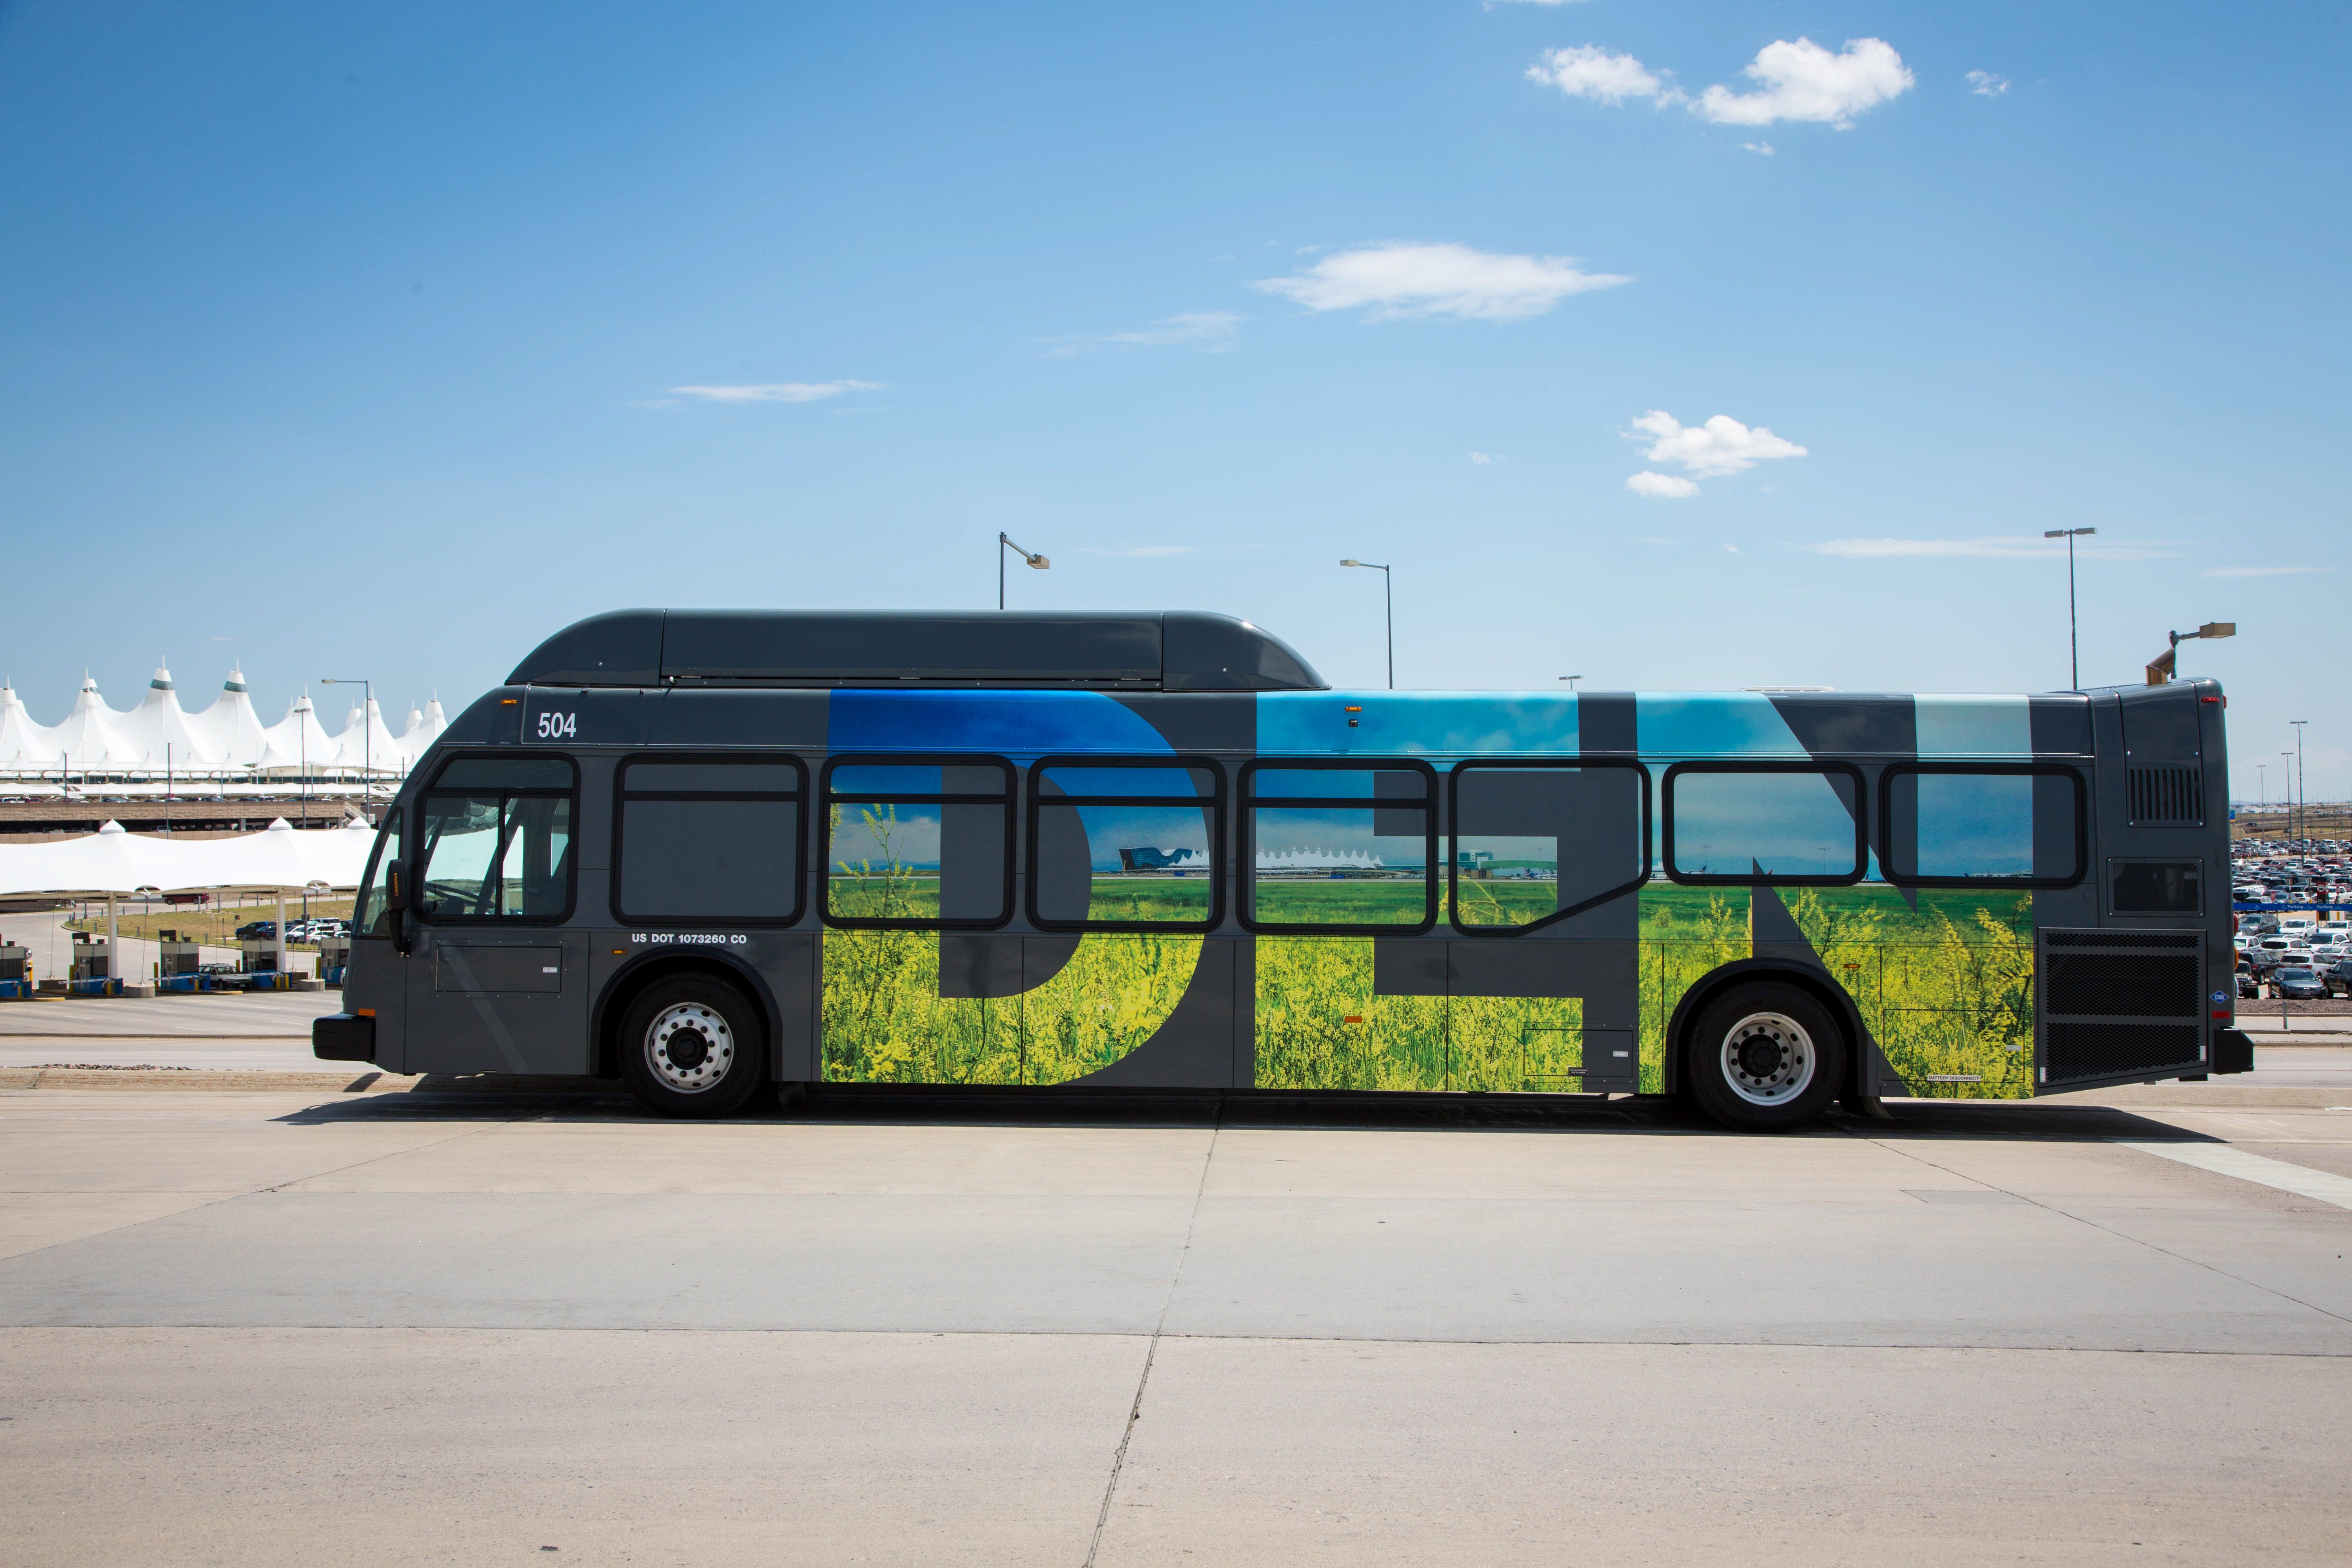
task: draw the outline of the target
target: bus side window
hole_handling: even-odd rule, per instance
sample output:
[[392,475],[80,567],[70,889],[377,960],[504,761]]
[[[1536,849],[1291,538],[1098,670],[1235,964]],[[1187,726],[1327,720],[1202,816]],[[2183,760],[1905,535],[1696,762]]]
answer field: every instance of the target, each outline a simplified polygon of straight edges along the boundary
[[1669,875],[1677,881],[1704,884],[1838,885],[1860,880],[1865,869],[1861,777],[1851,766],[1728,763],[1682,763],[1668,769],[1664,785],[1665,856]]
[[1047,759],[1032,769],[1030,913],[1043,930],[1134,929],[1207,931],[1221,913],[1218,844],[1223,778],[1213,762],[1199,760],[1066,761]]
[[1003,759],[843,756],[827,763],[822,780],[825,858],[822,913],[826,922],[849,928],[915,929],[989,929],[1010,920],[1013,771]]
[[800,855],[803,772],[797,759],[736,758],[629,760],[620,772],[614,913],[628,922],[788,922],[797,919],[803,904]]
[[1636,889],[1647,878],[1643,822],[1646,773],[1636,764],[1540,765],[1465,763],[1454,771],[1449,872],[1454,923],[1465,931],[1516,930],[1536,926]]
[[2056,765],[1896,766],[1888,770],[1884,785],[1883,865],[1890,879],[1899,884],[2028,886],[2069,884],[2082,876],[2080,776]]
[[1423,763],[1320,765],[1301,760],[1250,763],[1244,768],[1241,787],[1248,868],[1245,920],[1255,930],[1398,935],[1429,929],[1436,916],[1434,773]]
[[446,764],[425,795],[421,807],[417,913],[435,921],[509,919],[551,921],[562,919],[570,910],[574,868],[572,839],[574,770],[569,761],[552,758],[458,758]]

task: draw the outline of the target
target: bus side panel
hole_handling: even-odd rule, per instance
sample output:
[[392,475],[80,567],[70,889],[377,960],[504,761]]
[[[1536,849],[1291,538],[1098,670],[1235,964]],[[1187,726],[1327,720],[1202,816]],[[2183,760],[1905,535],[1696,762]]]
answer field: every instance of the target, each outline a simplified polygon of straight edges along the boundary
[[1922,889],[1910,897],[1885,884],[1866,883],[1844,888],[1788,889],[1781,901],[1820,963],[1847,992],[1885,1060],[1914,1098],[2027,1099],[2033,1093],[2034,906],[2031,892]]

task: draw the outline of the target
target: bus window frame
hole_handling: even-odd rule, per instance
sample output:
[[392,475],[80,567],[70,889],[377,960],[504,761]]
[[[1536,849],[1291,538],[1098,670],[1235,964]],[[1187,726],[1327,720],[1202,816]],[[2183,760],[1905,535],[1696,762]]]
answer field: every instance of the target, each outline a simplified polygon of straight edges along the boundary
[[[1024,912],[1030,923],[1040,931],[1061,932],[1205,933],[1223,924],[1227,791],[1224,771],[1213,758],[1193,754],[1159,754],[1125,756],[1097,753],[1086,755],[1053,755],[1039,758],[1027,769],[1025,811],[1026,837]],[[1084,805],[1183,806],[1208,810],[1210,823],[1209,849],[1210,914],[1204,921],[1052,921],[1040,916],[1037,900],[1040,816],[1047,805]],[[1209,795],[1044,796],[1040,786],[1048,769],[1205,770],[1213,784]]]
[[[1446,874],[1447,920],[1453,930],[1470,938],[1512,939],[1567,920],[1637,891],[1651,880],[1654,869],[1653,834],[1653,784],[1650,769],[1637,760],[1622,758],[1570,759],[1512,758],[1465,760],[1449,768],[1444,840],[1449,849]],[[1640,780],[1641,871],[1633,879],[1524,925],[1503,927],[1467,926],[1459,920],[1459,781],[1465,773],[1479,769],[1539,769],[1555,771],[1570,769],[1612,769],[1634,773]]]
[[[793,752],[780,750],[753,752],[687,752],[637,751],[622,755],[614,764],[612,818],[613,842],[609,897],[612,914],[623,924],[653,930],[719,925],[780,930],[801,922],[807,911],[806,853],[809,837],[810,773],[804,761]],[[709,801],[790,801],[798,808],[794,837],[793,897],[790,913],[782,917],[748,917],[727,915],[691,917],[633,915],[621,905],[625,870],[625,825],[627,803],[634,800]],[[626,784],[628,770],[636,764],[773,766],[789,763],[796,781],[796,794],[737,790],[630,790]]]
[[[835,929],[963,931],[1001,930],[1012,921],[1015,910],[1016,830],[1019,809],[1019,769],[1005,757],[982,753],[904,752],[845,752],[827,756],[819,772],[816,832],[822,853],[815,868],[820,881],[817,908],[820,923]],[[970,805],[1002,805],[1004,815],[1003,862],[1003,904],[999,913],[988,919],[899,919],[835,915],[830,907],[832,807],[845,801],[872,804]],[[835,773],[842,766],[959,767],[991,766],[1000,771],[1006,784],[1003,795],[890,792],[837,795],[831,785]]]
[[[1436,867],[1440,810],[1440,776],[1434,767],[1420,758],[1349,757],[1255,757],[1241,765],[1235,785],[1235,807],[1239,821],[1236,874],[1239,880],[1236,915],[1240,924],[1252,933],[1284,936],[1412,937],[1428,934],[1438,923],[1438,879]],[[1424,912],[1417,926],[1267,923],[1255,919],[1255,808],[1260,805],[1276,808],[1422,810],[1424,819]],[[1382,805],[1377,797],[1271,797],[1260,802],[1250,792],[1255,774],[1265,769],[1361,773],[1415,772],[1423,777],[1427,789],[1423,801]]]
[[[455,752],[444,757],[427,784],[414,796],[415,814],[419,821],[413,851],[409,854],[410,912],[423,925],[457,929],[504,929],[515,927],[558,927],[569,922],[577,910],[580,865],[582,771],[577,756],[561,752],[488,747]],[[543,917],[501,914],[447,916],[426,910],[421,902],[426,885],[421,875],[431,857],[422,831],[432,796],[442,792],[441,782],[452,767],[464,761],[509,762],[561,761],[571,770],[570,789],[535,788],[499,791],[500,801],[520,798],[565,798],[571,805],[572,864],[566,879],[564,904],[559,913]],[[462,786],[446,793],[467,794]]]
[[[1837,887],[1856,885],[1867,879],[1871,846],[1869,832],[1870,808],[1866,778],[1859,767],[1850,763],[1786,760],[1705,759],[1678,761],[1666,767],[1660,782],[1661,805],[1659,859],[1670,882],[1685,886],[1790,887]],[[1692,774],[1806,774],[1827,777],[1839,774],[1852,781],[1854,858],[1853,871],[1832,875],[1717,875],[1681,872],[1675,860],[1675,784],[1681,776]]]
[[[2023,890],[2067,889],[2080,886],[2091,871],[2088,785],[2079,768],[2058,763],[1935,762],[1891,763],[1880,773],[1874,846],[1881,871],[1890,886],[1928,889],[2005,889]],[[1894,826],[1893,782],[1900,774],[1919,775],[2063,776],[2074,784],[2074,875],[2063,879],[2033,877],[1977,878],[1897,876],[1890,852]]]
[[[351,931],[352,940],[394,941],[396,933],[389,932],[381,937],[369,938],[359,917],[371,912],[381,918],[383,911],[367,910],[370,895],[377,890],[376,876],[388,847],[396,843],[404,844],[406,837],[403,805],[396,801],[386,811],[377,828],[377,839],[371,851],[355,900]],[[405,855],[396,852],[392,857],[392,869],[405,877]],[[394,915],[395,929],[399,917]]]

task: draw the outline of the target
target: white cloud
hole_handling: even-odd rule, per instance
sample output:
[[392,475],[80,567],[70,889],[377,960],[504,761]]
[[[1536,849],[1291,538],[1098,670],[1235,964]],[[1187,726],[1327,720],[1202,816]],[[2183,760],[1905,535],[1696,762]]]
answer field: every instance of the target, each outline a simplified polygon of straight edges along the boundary
[[1486,253],[1457,244],[1389,243],[1328,255],[1304,272],[1286,278],[1258,280],[1254,286],[1318,311],[1369,307],[1373,320],[1438,315],[1494,321],[1517,320],[1545,313],[1568,296],[1632,281],[1629,277],[1584,272],[1571,258]]
[[1971,69],[1965,74],[1973,94],[1990,97],[1997,97],[2006,93],[2011,85],[2009,79],[1991,72]]
[[1654,438],[1644,456],[1653,463],[1673,463],[1701,478],[1717,478],[1744,471],[1760,461],[1808,456],[1808,449],[1759,426],[1749,427],[1726,415],[1717,415],[1696,426],[1686,426],[1664,410],[1651,410],[1632,421],[1632,431]]
[[1118,548],[1103,548],[1081,547],[1078,552],[1110,557],[1138,559],[1167,557],[1195,552],[1197,547],[1187,545],[1158,544]]
[[1743,149],[1766,156],[1774,156],[1776,151],[1769,142],[1759,141],[1742,143]]
[[1693,106],[1695,111],[1716,123],[1760,126],[1785,121],[1827,122],[1841,130],[1851,129],[1854,116],[1914,87],[1915,78],[1891,46],[1877,37],[1849,40],[1843,52],[1836,55],[1801,37],[1796,41],[1778,40],[1764,47],[1743,73],[1759,84],[1761,90],[1738,94],[1721,85],[1708,87]]
[[1526,73],[1529,79],[1557,88],[1565,94],[1614,105],[1632,98],[1647,98],[1663,105],[1685,101],[1685,96],[1664,79],[1672,73],[1654,73],[1630,54],[1612,54],[1599,46],[1587,46],[1548,50]]
[[[1636,494],[1655,499],[1684,499],[1699,494],[1699,487],[1690,479],[1644,470],[1631,476],[1625,481],[1625,488]],[[1671,542],[1666,541],[1654,541],[1651,542]]]
[[2217,568],[2205,571],[2200,574],[2209,578],[2254,578],[2276,576],[2311,574],[2332,572],[2334,567],[2315,565],[2280,565],[2276,566],[2249,566]]
[[1735,544],[1727,542],[1722,545],[1722,549],[1727,552],[1737,554],[1742,553],[1739,547]]
[[1475,465],[1483,466],[1490,464],[1494,459],[1494,455],[1474,450],[1468,453],[1469,461]]
[[849,392],[882,389],[885,384],[846,379],[823,383],[748,384],[675,386],[667,390],[675,395],[704,401],[722,403],[783,402],[802,403],[824,400]]
[[1212,310],[1180,313],[1142,329],[1127,331],[1068,337],[1054,341],[1054,354],[1071,357],[1102,349],[1196,345],[1207,352],[1227,351],[1243,318],[1234,312]]

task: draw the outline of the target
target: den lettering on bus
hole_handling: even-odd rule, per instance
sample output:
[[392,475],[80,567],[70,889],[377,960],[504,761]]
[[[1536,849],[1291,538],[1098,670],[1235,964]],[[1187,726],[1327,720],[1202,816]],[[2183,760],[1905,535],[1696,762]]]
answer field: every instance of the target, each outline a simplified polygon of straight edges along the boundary
[[633,944],[646,945],[705,945],[746,946],[750,939],[746,933],[729,933],[649,931],[633,931],[628,938]]

